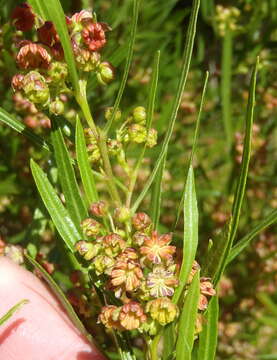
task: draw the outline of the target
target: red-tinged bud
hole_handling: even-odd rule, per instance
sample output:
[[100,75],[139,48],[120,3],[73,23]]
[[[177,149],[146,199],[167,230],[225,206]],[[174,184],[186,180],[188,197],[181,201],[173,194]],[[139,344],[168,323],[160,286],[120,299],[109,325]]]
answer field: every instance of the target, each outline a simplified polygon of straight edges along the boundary
[[49,66],[51,61],[51,57],[45,48],[38,44],[33,43],[29,43],[24,45],[20,48],[20,49],[16,58],[18,66],[23,69],[47,69]]
[[86,19],[92,19],[92,13],[90,11],[86,10],[83,10],[79,12],[74,14],[70,19],[70,23],[79,23]]
[[35,20],[35,16],[33,12],[32,13],[32,8],[27,3],[23,3],[19,5],[13,10],[11,17],[13,22],[17,30],[23,31],[27,31],[31,30],[34,24]]
[[17,74],[13,76],[12,81],[12,87],[14,91],[19,90],[21,90],[23,85],[24,75],[20,74]]
[[108,207],[108,206],[105,201],[99,200],[101,201],[96,202],[91,204],[90,209],[91,214],[98,217],[102,217],[107,215]]
[[200,295],[198,305],[198,309],[201,311],[203,311],[207,309],[208,305],[208,301],[205,295],[201,294]]
[[132,221],[133,225],[136,230],[140,231],[144,230],[150,226],[152,222],[150,218],[146,213],[140,212],[138,213],[137,213],[133,216]]
[[59,42],[59,38],[53,23],[50,21],[46,21],[37,31],[38,35],[38,39],[41,43],[46,45],[50,47],[54,45],[55,43]]
[[119,317],[120,324],[124,329],[129,330],[133,330],[139,328],[147,319],[142,307],[138,302],[132,301],[122,306]]
[[86,218],[88,219],[83,220],[81,224],[82,229],[85,235],[89,237],[93,237],[98,235],[100,233],[101,229],[101,224],[95,220],[91,218]]
[[137,246],[141,247],[148,238],[149,240],[149,237],[145,234],[141,232],[136,232],[133,236],[133,241]]
[[82,32],[82,37],[84,42],[87,46],[89,50],[93,52],[95,51],[99,51],[106,44],[105,31],[109,28],[104,24],[100,23],[96,23],[92,22],[90,19],[87,21],[83,21],[84,26]]

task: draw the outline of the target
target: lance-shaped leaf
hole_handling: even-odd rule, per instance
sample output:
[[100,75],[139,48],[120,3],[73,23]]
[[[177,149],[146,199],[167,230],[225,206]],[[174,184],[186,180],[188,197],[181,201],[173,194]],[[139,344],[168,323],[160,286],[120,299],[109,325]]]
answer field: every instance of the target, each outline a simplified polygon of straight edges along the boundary
[[236,236],[240,217],[242,205],[244,197],[249,166],[251,151],[251,140],[253,123],[255,100],[256,79],[259,60],[257,59],[256,64],[252,73],[246,117],[246,127],[242,160],[241,168],[239,177],[234,198],[231,217],[226,238],[222,238],[217,245],[212,248],[209,254],[209,261],[205,269],[205,273],[213,278],[214,285],[216,286],[228,262],[228,258],[235,238]]
[[74,222],[76,227],[80,230],[80,223],[88,216],[87,211],[82,198],[81,198],[70,156],[66,147],[61,130],[56,121],[55,120],[51,133],[52,145],[53,143],[55,158],[58,170],[58,175],[59,179],[65,199],[66,207],[70,216]]
[[2,122],[14,130],[30,139],[32,141],[39,146],[43,148],[48,151],[50,151],[50,147],[45,140],[26,127],[23,123],[16,119],[2,108],[0,108],[0,121]]
[[87,339],[91,342],[92,342],[92,338],[91,337],[87,332],[84,326],[78,317],[73,308],[64,294],[62,290],[58,285],[43,267],[34,259],[26,254],[25,255],[25,256],[32,265],[37,269],[49,286],[60,302],[63,305],[64,309],[67,313],[72,322],[80,332],[82,334],[87,337]]
[[205,319],[202,330],[199,336],[199,343],[198,356],[197,360],[214,360],[215,358],[217,344],[218,324],[218,311],[219,313],[218,297],[214,296],[210,301],[205,315]]
[[177,303],[187,282],[192,266],[195,257],[198,244],[198,214],[196,193],[195,190],[194,175],[192,165],[189,170],[186,183],[184,201],[183,205],[184,219],[183,249],[183,259],[180,272],[179,279],[179,285],[174,294],[173,299],[174,302]]
[[70,217],[67,211],[64,207],[56,193],[53,187],[49,181],[46,175],[38,165],[31,159],[31,170],[37,187],[41,197],[58,231],[68,248],[73,252],[75,243],[80,240],[82,236],[80,234]]
[[85,138],[82,126],[79,118],[77,118],[76,125],[76,130],[75,134],[76,136],[75,140],[76,146],[76,151],[77,161],[80,172],[81,177],[85,193],[88,204],[98,201],[98,195],[93,174],[89,160],[86,145]]
[[233,246],[230,252],[228,259],[228,263],[229,263],[243,251],[258,234],[272,224],[276,222],[277,222],[277,208],[270,213],[270,214],[266,216],[264,220],[263,220],[256,225],[252,231],[251,231]]
[[198,305],[200,293],[200,287],[199,270],[195,275],[187,293],[181,313],[179,321],[178,335],[176,347],[176,360],[191,360],[191,355],[193,347],[195,331],[198,308]]
[[173,130],[178,111],[181,101],[189,70],[196,30],[196,26],[197,22],[198,14],[200,4],[200,0],[194,0],[193,2],[192,11],[186,36],[185,48],[183,57],[181,74],[180,75],[180,79],[178,83],[178,86],[172,107],[168,126],[162,146],[162,148],[157,160],[154,168],[143,189],[133,205],[132,210],[133,214],[137,210],[140,204],[146,195],[155,178],[161,163],[166,155],[168,146]]

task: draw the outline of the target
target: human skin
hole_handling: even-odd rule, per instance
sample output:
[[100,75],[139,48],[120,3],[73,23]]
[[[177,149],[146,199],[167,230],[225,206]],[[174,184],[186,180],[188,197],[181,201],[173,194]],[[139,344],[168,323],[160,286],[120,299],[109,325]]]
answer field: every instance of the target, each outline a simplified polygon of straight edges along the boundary
[[58,301],[45,284],[31,273],[2,256],[0,256],[0,318],[13,306],[23,299],[30,301],[22,307],[5,323],[0,328],[0,360],[106,360],[101,354],[82,337],[66,315]]

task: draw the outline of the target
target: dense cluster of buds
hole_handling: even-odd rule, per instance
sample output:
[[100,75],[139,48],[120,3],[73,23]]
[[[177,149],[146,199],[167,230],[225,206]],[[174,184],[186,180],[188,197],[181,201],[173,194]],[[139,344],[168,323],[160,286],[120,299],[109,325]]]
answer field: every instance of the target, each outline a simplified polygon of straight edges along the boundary
[[[127,118],[122,120],[122,115],[119,109],[115,115],[115,121],[120,122],[121,120],[122,124],[116,131],[116,139],[107,138],[107,146],[110,156],[115,158],[117,163],[122,167],[125,172],[129,175],[132,171],[126,159],[126,147],[131,144],[143,144],[148,147],[153,148],[157,143],[157,131],[153,128],[147,129],[146,121],[147,117],[146,108],[139,106],[133,109],[131,114]],[[89,129],[85,129],[85,134],[87,142],[87,147],[89,158],[92,163],[98,164],[101,160],[100,150],[92,130],[88,128]],[[113,115],[113,108],[107,108],[105,112],[105,118],[108,122]]]
[[[175,256],[176,248],[171,244],[172,234],[166,234],[160,235],[153,227],[153,223],[148,215],[140,212],[131,217],[128,209],[124,207],[116,209],[113,221],[113,232],[107,232],[104,219],[108,219],[108,210],[105,202],[101,201],[90,206],[92,217],[84,220],[81,224],[86,240],[79,241],[76,245],[76,249],[81,256],[90,263],[90,268],[98,277],[104,291],[112,293],[114,297],[121,301],[121,305],[113,303],[102,308],[98,318],[100,323],[104,324],[106,328],[113,328],[121,331],[138,329],[151,335],[155,334],[159,326],[163,326],[173,321],[179,315],[179,309],[171,300],[178,285],[178,272],[179,268]],[[201,278],[201,294],[199,304],[199,311],[205,310],[208,303],[207,296],[213,296],[215,292],[209,278]],[[188,287],[196,272],[200,269],[199,265],[195,262],[192,269],[188,283]]]
[[[21,72],[15,75],[12,80],[12,85],[17,97],[21,97],[26,102],[25,109],[38,109],[47,108],[53,115],[59,115],[64,114],[67,100],[67,96],[71,94],[67,65],[64,60],[63,49],[58,35],[52,22],[43,20],[33,12],[32,8],[28,4],[24,3],[15,8],[12,14],[12,21],[17,30],[26,31],[33,31],[38,41],[23,40],[18,43],[19,50],[16,57],[16,62]],[[105,32],[111,29],[106,24],[98,23],[92,13],[88,11],[82,11],[66,19],[68,30],[77,67],[81,73],[81,77],[85,77],[86,73],[94,71],[100,83],[107,84],[113,80],[114,76],[114,69],[108,62],[101,62],[100,51],[106,43]]]
[[217,5],[216,8],[215,20],[216,22],[218,32],[221,37],[224,37],[227,31],[229,30],[233,32],[240,30],[240,28],[237,22],[240,15],[240,11],[238,8],[234,7],[224,7],[221,5]]

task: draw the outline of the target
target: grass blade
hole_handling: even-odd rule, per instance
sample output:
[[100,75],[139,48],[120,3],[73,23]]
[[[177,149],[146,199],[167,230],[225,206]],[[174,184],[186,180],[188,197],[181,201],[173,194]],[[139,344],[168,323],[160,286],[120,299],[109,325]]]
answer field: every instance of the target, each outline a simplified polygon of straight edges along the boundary
[[[194,157],[196,150],[197,142],[199,135],[200,122],[202,114],[202,111],[204,103],[209,75],[209,74],[210,73],[206,72],[202,94],[197,118],[196,123],[192,148],[189,161],[188,168],[189,169],[191,165],[192,167]],[[185,186],[182,192],[181,200],[178,208],[177,215],[175,222],[174,229],[174,231],[178,223],[181,213],[183,209],[183,204],[185,193]]]
[[243,251],[250,243],[252,239],[256,237],[259,233],[272,224],[276,222],[277,222],[277,209],[275,209],[262,221],[257,224],[251,232],[245,236],[233,246],[228,257],[228,263],[229,263]]
[[176,348],[176,360],[190,360],[193,347],[196,321],[198,309],[198,304],[200,292],[200,286],[199,271],[194,277],[187,294],[181,314],[179,322],[179,328],[177,341]]
[[0,106],[0,121],[7,125],[14,130],[30,139],[33,142],[44,149],[48,151],[50,151],[50,145],[42,138],[34,133],[33,131],[29,130],[26,126],[3,109]]
[[242,161],[240,174],[234,198],[231,219],[229,225],[226,242],[220,241],[219,246],[212,249],[209,257],[210,261],[205,270],[206,273],[213,278],[214,285],[216,286],[227,264],[230,251],[237,232],[242,205],[244,197],[251,152],[251,140],[253,120],[254,113],[256,81],[258,65],[259,62],[257,57],[257,59],[255,67],[252,73],[250,89],[246,117],[246,128]]
[[121,100],[126,84],[130,68],[133,55],[137,28],[138,16],[139,12],[140,0],[134,0],[133,5],[133,13],[131,26],[130,39],[129,45],[126,62],[123,75],[115,102],[112,115],[110,119],[107,123],[103,131],[107,134],[114,120],[121,101]]
[[29,302],[29,301],[25,299],[23,300],[22,300],[15,305],[5,314],[0,318],[0,326],[2,325],[10,319],[14,314],[14,313],[18,311],[21,307]]
[[214,360],[215,358],[217,344],[218,322],[219,305],[218,304],[218,297],[214,296],[210,301],[206,314],[205,318],[207,322],[204,324],[202,332],[200,334],[199,339],[198,360]]
[[60,39],[64,52],[65,60],[68,66],[68,69],[72,84],[76,94],[79,94],[79,81],[76,67],[69,36],[64,13],[61,5],[59,0],[32,0],[31,4],[35,9],[39,9],[39,12],[44,15],[45,20],[49,20],[53,22]]
[[257,294],[257,298],[274,317],[277,317],[277,304],[273,302],[268,294],[264,293],[259,293],[261,294]]
[[76,227],[80,230],[80,223],[88,216],[87,211],[82,198],[81,198],[73,167],[71,161],[71,159],[65,144],[61,130],[58,126],[56,121],[53,121],[53,127],[51,133],[52,145],[53,143],[55,158],[58,170],[58,175],[62,190],[65,197],[66,207],[70,216],[74,222]]
[[94,177],[89,160],[87,152],[86,144],[82,126],[79,118],[77,118],[76,125],[75,140],[77,161],[80,172],[81,177],[85,193],[88,204],[98,201],[98,195],[95,183]]
[[44,3],[43,1],[31,0],[28,1],[28,2],[31,6],[36,14],[40,15],[44,20],[47,18],[47,14],[45,10]]
[[68,248],[74,253],[74,244],[81,239],[81,236],[70,217],[67,211],[64,207],[51,184],[50,183],[46,175],[36,163],[31,159],[31,170],[37,187],[41,197],[58,231]]
[[26,254],[24,255],[27,259],[40,273],[49,286],[60,302],[63,305],[64,309],[68,315],[68,316],[72,322],[80,332],[83,335],[91,342],[92,342],[91,336],[88,334],[85,328],[75,312],[72,306],[67,299],[63,292],[58,285],[41,265],[34,259]]
[[144,198],[153,182],[156,176],[157,172],[164,157],[166,157],[167,149],[173,130],[181,100],[184,89],[186,82],[190,64],[194,42],[195,37],[197,20],[200,2],[200,0],[194,0],[187,33],[184,54],[182,64],[182,69],[175,98],[173,104],[168,126],[166,134],[163,142],[161,151],[154,168],[142,191],[135,202],[132,208],[133,214],[137,210],[140,204]]
[[186,183],[184,201],[183,205],[184,211],[184,229],[183,252],[184,256],[181,267],[179,278],[179,285],[174,294],[173,298],[173,302],[177,303],[180,297],[187,282],[192,266],[195,257],[198,244],[198,216],[197,201],[195,189],[193,169],[191,165],[189,170],[187,179]]

